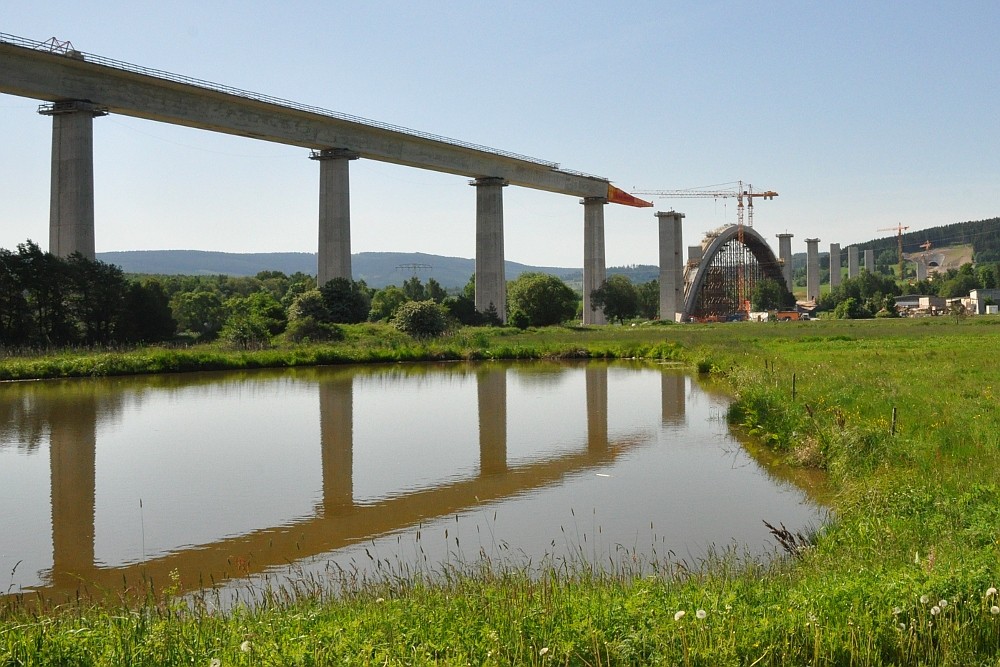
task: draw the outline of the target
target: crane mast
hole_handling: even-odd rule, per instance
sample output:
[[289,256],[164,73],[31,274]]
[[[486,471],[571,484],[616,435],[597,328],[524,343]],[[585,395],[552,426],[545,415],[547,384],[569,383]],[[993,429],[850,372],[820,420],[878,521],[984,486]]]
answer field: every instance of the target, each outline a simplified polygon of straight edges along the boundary
[[904,226],[899,223],[896,227],[884,228],[880,228],[876,231],[897,231],[898,249],[899,275],[899,280],[904,280],[904,263],[902,237],[902,231],[909,229],[909,226]]

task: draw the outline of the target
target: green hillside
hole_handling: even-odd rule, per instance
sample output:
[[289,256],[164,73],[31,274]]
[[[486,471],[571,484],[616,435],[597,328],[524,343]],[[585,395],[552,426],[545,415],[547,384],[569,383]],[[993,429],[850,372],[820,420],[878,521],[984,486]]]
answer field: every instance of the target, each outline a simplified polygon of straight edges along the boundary
[[[129,274],[253,276],[262,271],[280,271],[289,275],[296,273],[316,275],[316,253],[234,253],[188,250],[157,250],[153,251],[125,251],[97,253],[97,259],[120,267]],[[369,286],[379,288],[392,284],[400,285],[415,274],[424,282],[433,278],[446,289],[461,289],[475,272],[475,260],[420,253],[382,252],[364,252],[352,255],[352,267],[355,280],[364,280]],[[507,260],[505,267],[507,279],[513,279],[525,272],[532,271],[547,273],[563,278],[582,274],[582,269],[572,268],[530,266]]]

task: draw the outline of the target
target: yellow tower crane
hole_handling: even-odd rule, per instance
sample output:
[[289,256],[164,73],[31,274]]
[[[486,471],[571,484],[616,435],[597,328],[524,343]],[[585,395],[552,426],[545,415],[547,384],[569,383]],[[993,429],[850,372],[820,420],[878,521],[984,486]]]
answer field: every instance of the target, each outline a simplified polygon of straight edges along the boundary
[[[742,180],[734,183],[724,184],[720,186],[706,186],[686,189],[666,190],[633,190],[630,194],[639,195],[656,196],[662,198],[737,198],[737,237],[740,244],[744,246],[744,218],[749,226],[753,227],[753,200],[758,197],[769,201],[778,196],[777,192],[770,190],[755,192],[752,185],[748,184],[744,188],[744,184]],[[738,283],[738,300],[743,311],[748,314],[750,307],[749,302],[744,293],[744,279],[741,265]]]
[[909,229],[909,226],[904,226],[898,223],[896,227],[882,228],[877,229],[877,231],[896,231],[898,240],[898,251],[899,273],[899,280],[904,280],[904,264],[902,238],[902,231]]

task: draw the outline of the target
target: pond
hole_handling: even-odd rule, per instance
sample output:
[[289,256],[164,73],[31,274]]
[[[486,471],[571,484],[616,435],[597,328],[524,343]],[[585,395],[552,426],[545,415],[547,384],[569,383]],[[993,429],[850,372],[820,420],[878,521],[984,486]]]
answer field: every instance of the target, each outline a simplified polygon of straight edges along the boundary
[[381,560],[401,568],[428,567],[450,559],[488,558],[521,561],[570,556],[598,563],[633,557],[698,560],[714,547],[733,547],[751,554],[769,554],[776,546],[762,520],[797,530],[821,524],[822,508],[801,489],[777,478],[744,451],[724,422],[728,400],[675,368],[639,363],[486,362],[333,367],[0,384],[0,593],[39,592],[47,596],[71,595],[82,586],[110,591],[148,579],[164,583],[175,570],[187,589],[243,577],[327,567],[358,567]]

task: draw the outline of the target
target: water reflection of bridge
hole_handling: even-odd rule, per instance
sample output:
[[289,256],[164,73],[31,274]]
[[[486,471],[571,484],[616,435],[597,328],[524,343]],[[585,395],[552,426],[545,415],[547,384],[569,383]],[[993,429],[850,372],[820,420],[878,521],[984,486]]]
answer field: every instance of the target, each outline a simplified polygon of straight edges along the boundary
[[[110,567],[99,564],[95,558],[96,455],[99,417],[120,408],[121,395],[97,390],[85,380],[73,385],[73,391],[49,405],[47,415],[33,415],[49,422],[53,565],[46,584],[33,588],[46,597],[73,594],[83,582],[95,590],[121,590],[122,585],[141,586],[143,581],[164,582],[175,569],[187,584],[218,582],[232,576],[253,573],[326,552],[428,520],[466,510],[477,505],[554,484],[567,475],[605,465],[643,442],[645,435],[632,435],[610,440],[608,426],[608,366],[600,363],[585,365],[587,424],[585,448],[511,466],[507,454],[507,365],[484,365],[475,369],[479,418],[479,472],[476,476],[404,493],[364,505],[355,501],[353,484],[354,402],[354,370],[345,369],[320,376],[319,392],[322,483],[322,501],[311,517],[175,551],[139,562]],[[685,419],[685,375],[665,370],[661,383],[662,422],[679,423]]]

